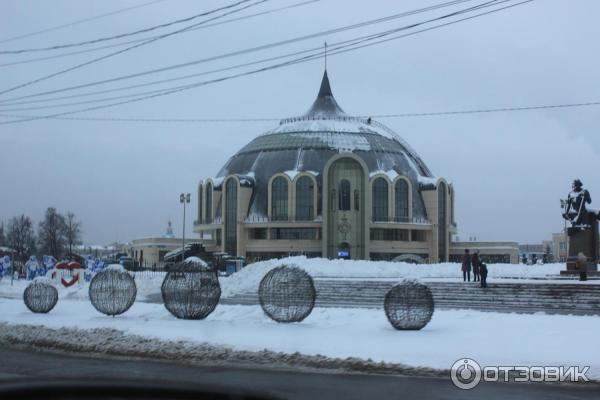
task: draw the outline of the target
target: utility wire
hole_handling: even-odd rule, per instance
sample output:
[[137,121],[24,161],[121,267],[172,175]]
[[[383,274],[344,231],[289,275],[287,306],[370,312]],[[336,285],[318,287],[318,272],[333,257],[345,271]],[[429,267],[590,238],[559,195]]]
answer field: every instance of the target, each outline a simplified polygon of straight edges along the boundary
[[[600,101],[593,102],[573,103],[530,106],[461,110],[410,113],[388,114],[379,114],[356,116],[360,118],[388,119],[397,118],[422,117],[477,114],[511,112],[553,109],[574,108],[596,106],[600,106]],[[110,117],[81,117],[55,116],[48,119],[83,121],[114,122],[135,122],[168,123],[218,123],[241,122],[269,122],[280,121],[285,118],[132,118]],[[7,118],[34,118],[37,116],[27,115],[0,114],[0,117]]]
[[[92,64],[106,59],[146,45],[165,38],[178,34],[194,27],[220,18],[269,1],[270,0],[259,0],[254,3],[224,13],[215,17],[194,24],[184,28],[161,35],[157,37],[112,53],[96,58],[56,72],[12,87],[11,88],[0,91],[0,95],[8,93],[31,85],[72,71]],[[251,0],[239,0],[241,1],[216,9],[203,13],[204,16],[226,9],[233,8],[241,4],[246,3]]]
[[[244,72],[211,80],[181,86],[144,96],[109,104],[95,106],[77,110],[63,112],[42,116],[34,116],[30,118],[0,122],[0,124],[9,124],[30,121],[30,120],[50,118],[107,108],[125,104],[137,102],[157,97],[168,95],[201,86],[233,79],[279,68],[322,58],[323,53],[309,55],[292,60],[249,71]],[[446,26],[466,20],[501,11],[527,3],[534,1],[532,0],[525,0],[525,1],[489,11],[434,27],[428,28],[425,30],[431,30],[439,27]],[[353,49],[344,49],[346,50],[328,52],[328,55],[333,55],[352,50]],[[410,32],[409,34],[399,36],[394,39],[415,34]],[[360,48],[366,47],[370,44],[360,46]],[[471,7],[476,9],[482,7],[481,6]],[[392,39],[385,39],[386,42]],[[454,15],[461,12],[455,12]],[[377,44],[375,43],[369,45]]]
[[[117,43],[105,45],[88,49],[75,51],[48,56],[41,57],[0,64],[0,67],[5,67],[55,59],[69,56],[82,54],[111,48],[124,46],[132,43],[136,43],[156,37],[156,36],[152,37],[148,37]],[[321,1],[322,0],[309,0],[256,13],[247,15],[241,17],[233,18],[223,21],[196,27],[188,30],[185,33],[216,26],[222,25],[259,16],[270,14],[285,10],[307,5]],[[157,0],[161,2],[165,0]]]
[[[12,103],[13,101],[42,96],[103,84],[134,78],[175,69],[187,67],[207,62],[264,50],[297,42],[333,34],[370,25],[429,11],[466,2],[471,2],[474,0],[455,0],[423,8],[400,13],[394,15],[336,28],[294,38],[246,49],[192,61],[140,72],[88,83],[21,96],[0,100],[0,103]],[[493,0],[488,3],[492,3],[499,0]]]
[[87,18],[56,26],[51,27],[44,29],[16,36],[3,39],[0,39],[0,43],[4,43],[17,40],[24,38],[33,36],[69,27],[114,15],[121,13],[148,6],[164,1],[165,0],[156,0],[129,7],[116,10],[110,12]]
[[[18,54],[30,52],[35,52],[55,50],[73,47],[78,47],[127,37],[168,27],[189,22],[208,14],[205,13],[200,13],[188,17],[153,26],[131,32],[83,41],[73,43],[50,46],[49,47],[11,50],[0,50],[0,54]],[[243,0],[236,4],[240,4],[251,0]],[[222,10],[228,7],[222,7],[215,10]]]

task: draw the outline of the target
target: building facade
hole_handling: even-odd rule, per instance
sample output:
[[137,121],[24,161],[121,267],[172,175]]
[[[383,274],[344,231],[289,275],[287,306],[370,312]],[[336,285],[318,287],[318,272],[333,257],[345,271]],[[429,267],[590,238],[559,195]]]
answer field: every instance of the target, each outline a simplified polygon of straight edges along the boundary
[[318,95],[308,112],[301,116],[282,120],[279,126],[257,137],[232,156],[216,176],[204,179],[198,186],[197,219],[193,227],[207,249],[253,260],[301,254],[329,258],[403,260],[419,262],[449,261],[452,235],[457,232],[454,217],[454,188],[443,178],[434,176],[420,157],[406,142],[384,125],[369,118],[353,117],[346,114],[337,103],[332,93],[328,77],[325,71]]

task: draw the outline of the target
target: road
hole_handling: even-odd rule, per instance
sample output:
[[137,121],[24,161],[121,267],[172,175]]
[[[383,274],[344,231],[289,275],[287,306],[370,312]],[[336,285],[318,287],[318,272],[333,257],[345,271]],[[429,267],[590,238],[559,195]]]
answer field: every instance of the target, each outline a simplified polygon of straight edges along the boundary
[[593,384],[574,385],[494,383],[482,383],[473,390],[465,391],[455,388],[449,379],[405,377],[361,374],[323,373],[296,371],[279,371],[233,367],[193,366],[168,362],[157,362],[145,360],[128,360],[117,358],[102,358],[38,352],[0,348],[0,382],[26,378],[31,380],[53,378],[57,380],[82,377],[131,379],[137,381],[146,380],[150,381],[167,380],[185,384],[226,386],[238,389],[256,391],[290,399],[329,399],[334,398],[347,399],[418,399],[484,399],[488,400],[517,398],[538,399],[600,399],[600,386]]

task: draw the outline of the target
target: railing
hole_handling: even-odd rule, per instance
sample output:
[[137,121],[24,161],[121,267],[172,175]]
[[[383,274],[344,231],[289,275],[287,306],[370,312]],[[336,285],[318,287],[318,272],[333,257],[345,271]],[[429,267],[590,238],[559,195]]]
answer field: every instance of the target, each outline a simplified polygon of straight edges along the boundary
[[318,223],[322,222],[322,218],[320,217],[314,219],[304,220],[300,220],[289,218],[281,218],[283,217],[275,218],[271,217],[271,218],[263,216],[251,216],[245,218],[244,223],[249,224],[257,223],[256,224],[281,222],[288,223]]
[[415,224],[430,225],[431,221],[425,218],[421,218],[397,217],[379,217],[376,219],[372,219],[370,223],[398,223]]
[[217,217],[215,218],[211,218],[199,219],[194,221],[194,225],[203,225],[220,224],[222,223],[222,219],[221,217]]

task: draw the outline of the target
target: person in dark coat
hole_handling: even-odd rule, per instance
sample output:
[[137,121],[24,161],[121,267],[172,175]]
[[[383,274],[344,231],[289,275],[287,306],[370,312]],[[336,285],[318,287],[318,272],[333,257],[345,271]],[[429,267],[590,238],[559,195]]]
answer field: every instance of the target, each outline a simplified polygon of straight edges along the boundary
[[579,270],[580,277],[580,281],[586,281],[587,279],[587,258],[585,254],[583,252],[579,252],[577,258],[576,265],[576,269]]
[[471,265],[471,257],[468,249],[465,249],[465,253],[463,257],[462,265],[463,279],[466,283],[467,279],[470,283]]
[[476,282],[480,281],[480,261],[478,251],[474,251],[471,262],[473,271],[473,281]]
[[483,288],[487,287],[487,281],[488,269],[486,264],[484,263],[480,263],[480,286]]

